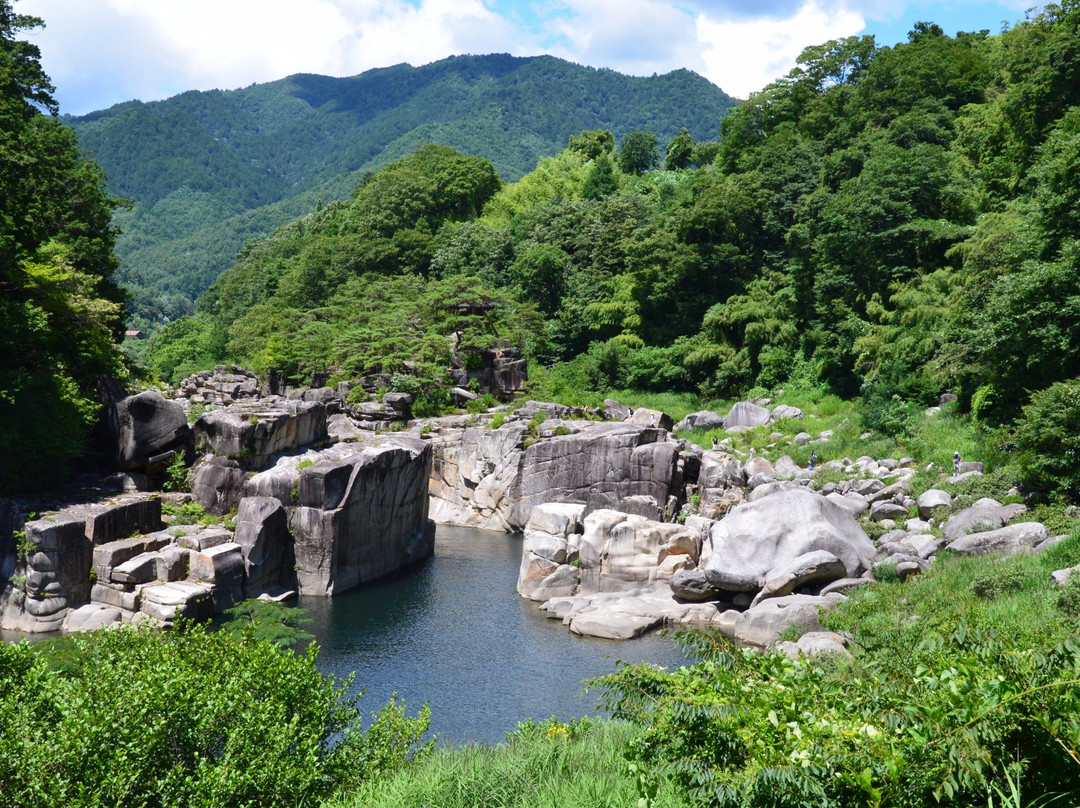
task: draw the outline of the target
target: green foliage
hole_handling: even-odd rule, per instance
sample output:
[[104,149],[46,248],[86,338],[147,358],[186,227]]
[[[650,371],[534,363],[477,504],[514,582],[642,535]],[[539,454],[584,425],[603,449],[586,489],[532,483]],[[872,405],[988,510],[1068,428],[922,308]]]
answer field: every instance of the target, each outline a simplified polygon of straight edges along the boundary
[[162,514],[172,517],[169,524],[176,525],[213,524],[220,520],[208,513],[202,505],[193,501],[177,505],[167,502],[162,502]]
[[172,492],[189,490],[190,486],[189,471],[186,458],[186,452],[178,452],[168,467],[165,472],[165,479],[162,485],[162,490]]
[[[364,806],[399,808],[501,806],[521,808],[532,806],[588,806],[592,808],[620,808],[637,804],[636,775],[624,756],[639,731],[625,722],[582,720],[563,722],[556,719],[537,721],[528,719],[501,744],[490,746],[462,745],[437,749],[433,754],[395,776],[367,784],[353,794],[345,795],[328,804],[328,808],[358,808]],[[655,808],[673,808],[686,804],[670,780],[660,779],[656,784]]]
[[314,637],[301,627],[310,621],[304,609],[289,607],[275,601],[258,599],[247,599],[224,611],[228,621],[222,624],[221,630],[246,643],[269,643],[280,648],[291,648],[300,643],[305,643]]
[[654,133],[643,131],[630,131],[622,138],[619,151],[619,164],[623,173],[639,175],[655,168],[659,162],[659,153],[657,149],[657,139]]
[[[303,655],[282,651],[271,643],[239,639],[224,631],[209,632],[202,626],[187,626],[164,637],[146,628],[121,628],[42,644],[0,644],[0,802],[7,805],[64,805],[81,807],[123,805],[194,806],[245,805],[293,805],[317,801],[372,778],[385,776],[417,750],[428,715],[406,718],[400,705],[392,702],[375,722],[379,729],[364,731],[356,698],[345,696],[349,683],[326,679],[316,668],[317,648],[311,645]],[[383,731],[389,723],[401,731]]]
[[988,794],[1022,773],[1027,799],[1080,786],[1080,725],[1071,708],[1080,696],[1080,653],[1069,599],[1050,590],[1049,571],[1080,558],[1080,544],[1075,536],[1043,555],[1009,559],[949,559],[914,581],[878,584],[860,591],[826,618],[827,626],[851,633],[853,660],[790,660],[779,654],[738,649],[716,633],[698,633],[682,636],[697,663],[672,671],[626,665],[598,682],[616,715],[641,725],[642,734],[633,745],[633,758],[643,769],[673,778],[696,805],[983,805]]
[[41,111],[57,112],[48,78],[41,69],[38,46],[17,38],[21,32],[43,24],[40,19],[14,13],[8,0],[0,2],[0,324],[0,493],[38,489],[63,478],[83,448],[97,411],[96,384],[100,375],[122,373],[118,348],[124,297],[111,278],[116,263],[112,251],[114,234],[108,223],[115,203],[105,194],[103,172],[82,153],[72,131]]
[[550,57],[519,58],[504,55],[456,56],[418,68],[403,64],[347,78],[301,75],[231,91],[188,92],[156,104],[131,102],[68,120],[108,173],[111,191],[135,203],[115,220],[122,232],[117,245],[123,281],[134,290],[134,310],[147,327],[193,313],[193,302],[249,244],[299,216],[346,198],[364,176],[431,142],[450,145],[463,153],[486,156],[504,179],[513,181],[534,168],[539,159],[559,152],[571,137],[589,141],[587,153],[615,139],[605,126],[621,133],[647,127],[668,140],[684,125],[699,138],[717,138],[719,120],[734,101],[698,75],[682,70],[645,80],[592,69]]
[[490,423],[490,428],[494,430],[495,429],[499,429],[505,423],[506,417],[505,413],[500,412],[495,414]]
[[1046,492],[1058,491],[1065,496],[1073,498],[1080,497],[1080,378],[1059,382],[1033,395],[1031,402],[1024,409],[1016,430],[1016,444],[1020,454],[1020,463],[1025,481],[1039,490]]

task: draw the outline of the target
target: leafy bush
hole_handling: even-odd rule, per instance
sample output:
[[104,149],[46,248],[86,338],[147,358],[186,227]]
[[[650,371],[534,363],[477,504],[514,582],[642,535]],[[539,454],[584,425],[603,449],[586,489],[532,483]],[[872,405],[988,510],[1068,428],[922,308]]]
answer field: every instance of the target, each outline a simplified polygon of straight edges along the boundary
[[184,491],[190,488],[189,472],[186,461],[186,452],[178,452],[166,470],[162,490],[169,492]]
[[326,679],[316,668],[317,646],[300,655],[280,651],[274,644],[239,639],[226,632],[210,632],[201,626],[186,626],[165,636],[135,626],[65,639],[52,653],[53,644],[0,644],[0,804],[30,806],[61,805],[77,808],[123,805],[186,806],[273,806],[306,804],[390,771],[426,747],[419,740],[429,721],[426,709],[413,719],[405,717],[402,705],[392,701],[364,732],[356,697],[345,696],[349,683]]
[[506,416],[504,412],[500,412],[495,414],[490,423],[490,428],[494,430],[495,429],[499,429],[505,422]]
[[1067,497],[1072,500],[1080,499],[1080,377],[1068,381],[1059,382],[1033,395],[1017,424],[1016,441],[1020,456],[1020,464],[1025,482],[1045,494]]

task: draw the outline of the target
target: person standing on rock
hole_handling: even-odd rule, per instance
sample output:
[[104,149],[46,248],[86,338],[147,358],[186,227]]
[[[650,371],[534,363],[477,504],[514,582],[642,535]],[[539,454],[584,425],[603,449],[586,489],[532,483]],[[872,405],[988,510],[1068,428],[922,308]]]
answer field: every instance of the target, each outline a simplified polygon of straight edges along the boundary
[[714,451],[719,449],[719,442],[717,437],[714,435],[712,438],[712,448]]
[[812,449],[809,459],[809,470],[813,471],[815,468],[817,457],[816,452]]
[[960,473],[960,468],[962,460],[962,457],[958,451],[954,451],[953,462],[954,476],[958,476]]

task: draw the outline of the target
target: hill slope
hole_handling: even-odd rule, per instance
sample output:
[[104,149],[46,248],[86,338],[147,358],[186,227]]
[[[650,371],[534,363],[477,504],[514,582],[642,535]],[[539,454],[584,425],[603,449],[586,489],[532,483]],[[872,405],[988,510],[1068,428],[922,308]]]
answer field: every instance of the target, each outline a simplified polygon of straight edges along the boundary
[[409,153],[429,141],[490,159],[503,179],[512,182],[534,168],[539,158],[564,149],[570,135],[589,129],[608,129],[618,137],[637,129],[655,132],[662,147],[684,127],[698,140],[717,140],[721,119],[734,100],[706,80],[686,69],[645,79],[584,67],[551,57],[456,56],[418,68],[402,64],[344,79],[302,74],[233,91],[188,92],[158,103],[129,102],[65,121],[77,130],[80,142],[106,170],[111,191],[135,204],[117,215],[120,279],[135,292],[137,313],[151,320],[176,317],[228,266],[245,243],[325,201],[346,198],[361,176]]

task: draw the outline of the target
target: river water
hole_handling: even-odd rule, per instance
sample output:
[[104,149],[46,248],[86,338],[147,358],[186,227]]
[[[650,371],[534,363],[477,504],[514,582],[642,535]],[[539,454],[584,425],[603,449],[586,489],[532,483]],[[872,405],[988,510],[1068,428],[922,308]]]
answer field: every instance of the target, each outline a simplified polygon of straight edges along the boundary
[[303,598],[299,604],[313,620],[306,627],[320,645],[318,664],[321,671],[343,677],[355,671],[353,691],[367,690],[359,705],[365,714],[378,710],[395,691],[406,703],[411,715],[426,701],[432,710],[431,732],[438,734],[441,743],[499,742],[523,719],[557,717],[564,720],[595,713],[600,692],[582,693],[583,680],[615,670],[615,660],[677,666],[686,660],[669,639],[655,634],[627,642],[580,638],[517,595],[515,588],[521,554],[521,537],[496,532],[438,526],[434,556],[405,574],[330,598]]

